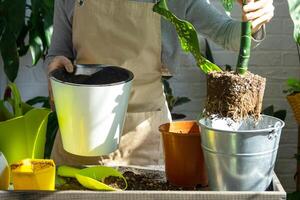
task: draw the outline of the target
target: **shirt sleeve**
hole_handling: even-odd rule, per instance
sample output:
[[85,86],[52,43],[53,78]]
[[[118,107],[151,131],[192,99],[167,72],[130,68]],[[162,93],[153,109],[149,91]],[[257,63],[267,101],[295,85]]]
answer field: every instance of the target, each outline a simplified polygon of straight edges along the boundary
[[191,0],[187,8],[186,18],[194,25],[197,31],[206,37],[210,38],[212,41],[226,49],[231,50],[238,51],[240,44],[240,40],[241,26],[239,21],[233,19],[217,10],[214,6],[210,4],[209,0]]
[[[54,15],[53,30],[53,34],[51,40],[51,45],[49,49],[48,54],[45,61],[45,66],[49,66],[48,65],[55,56],[64,56],[72,60],[74,60],[74,56],[72,38],[72,25],[71,21],[72,17],[70,17],[71,12],[69,9],[69,4],[67,4],[67,1],[63,0],[56,0],[55,3]],[[68,8],[68,13],[67,11]]]

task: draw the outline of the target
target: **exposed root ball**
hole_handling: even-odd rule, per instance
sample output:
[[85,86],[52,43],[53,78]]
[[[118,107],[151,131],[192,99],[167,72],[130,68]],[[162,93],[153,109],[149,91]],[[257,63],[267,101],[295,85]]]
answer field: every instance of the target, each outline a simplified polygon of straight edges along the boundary
[[260,117],[264,92],[265,88],[266,79],[248,72],[242,76],[233,72],[213,72],[208,74],[207,85],[207,98],[205,108],[205,116],[208,117],[214,115],[218,117],[228,117],[236,121],[242,120],[250,116],[256,119]]

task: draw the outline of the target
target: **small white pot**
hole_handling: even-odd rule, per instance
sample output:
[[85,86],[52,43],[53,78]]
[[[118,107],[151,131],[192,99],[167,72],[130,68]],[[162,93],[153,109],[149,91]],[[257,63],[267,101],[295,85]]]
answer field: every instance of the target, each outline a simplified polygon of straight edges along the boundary
[[9,186],[10,178],[10,172],[9,167],[7,161],[1,151],[0,153],[0,190],[7,190]]
[[116,71],[119,73],[124,73],[126,78],[123,80],[118,82],[106,84],[93,85],[83,84],[77,84],[60,81],[56,71],[52,73],[51,82],[53,93],[62,139],[64,149],[73,154],[83,156],[95,156],[106,155],[116,150],[119,145],[128,104],[129,97],[131,89],[131,85],[133,78],[133,73],[125,69],[118,67],[108,66],[104,67],[100,65],[78,65],[76,69],[76,75],[91,75],[102,70],[111,70]]

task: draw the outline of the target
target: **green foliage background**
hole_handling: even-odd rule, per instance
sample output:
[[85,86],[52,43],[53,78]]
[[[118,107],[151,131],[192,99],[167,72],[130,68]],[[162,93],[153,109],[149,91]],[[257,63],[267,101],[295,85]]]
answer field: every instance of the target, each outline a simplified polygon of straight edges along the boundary
[[2,58],[4,65],[4,70],[9,80],[12,82],[16,79],[19,68],[19,61],[20,57],[25,55],[30,50],[32,57],[32,65],[36,65],[39,60],[45,56],[50,44],[51,37],[53,29],[52,27],[53,21],[54,0],[31,0],[30,4],[25,0],[0,0],[0,49]]

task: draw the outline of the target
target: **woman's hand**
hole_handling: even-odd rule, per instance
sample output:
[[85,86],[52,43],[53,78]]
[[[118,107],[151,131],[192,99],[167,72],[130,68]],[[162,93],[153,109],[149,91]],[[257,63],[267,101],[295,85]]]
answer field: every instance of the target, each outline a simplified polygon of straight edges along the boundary
[[[243,12],[242,17],[243,15],[243,21],[248,21],[252,22],[252,33],[256,33],[263,25],[267,23],[272,19],[274,15],[274,11],[273,0],[247,0],[248,4],[243,6]],[[240,3],[242,3],[242,0],[239,0]]]
[[[63,56],[57,56],[49,63],[48,68],[48,75],[53,71],[60,68],[65,68],[68,72],[72,73],[74,71],[74,67],[71,61],[67,58]],[[55,109],[53,96],[51,84],[49,78],[48,81],[48,88],[50,100],[51,109],[54,111]]]

